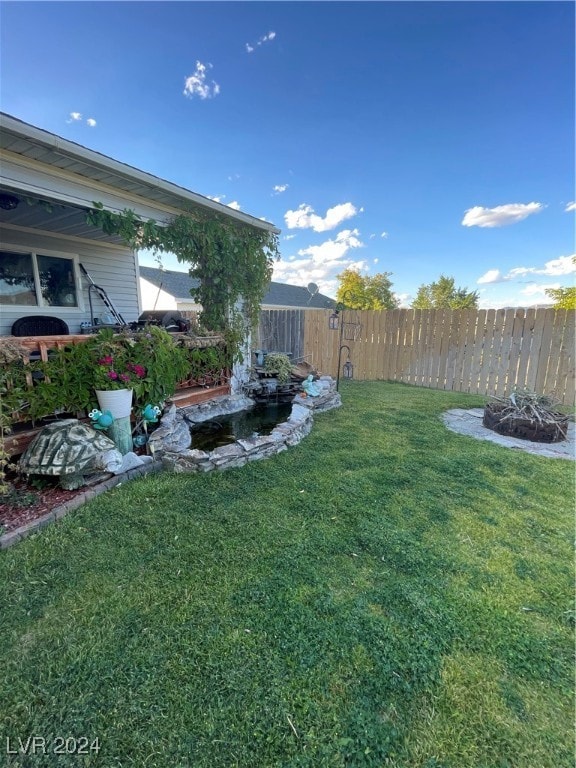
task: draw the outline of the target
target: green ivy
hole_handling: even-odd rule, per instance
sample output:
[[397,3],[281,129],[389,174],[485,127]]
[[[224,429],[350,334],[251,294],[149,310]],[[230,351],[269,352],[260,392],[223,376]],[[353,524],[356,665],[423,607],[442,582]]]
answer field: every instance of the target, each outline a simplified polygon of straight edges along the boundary
[[[189,265],[189,274],[200,282],[192,292],[194,299],[203,305],[202,321],[205,326],[217,331],[224,331],[238,324],[238,316],[243,313],[251,327],[257,326],[261,303],[271,279],[274,261],[279,258],[278,239],[274,233],[227,219],[221,215],[213,213],[209,215],[198,211],[182,214],[162,225],[151,219],[144,222],[134,211],[127,209],[118,214],[104,210],[103,203],[95,202],[87,218],[88,222],[108,234],[118,235],[135,250],[150,249],[157,254],[168,252],[174,253],[180,262]],[[237,305],[239,300],[244,303],[241,314]]]

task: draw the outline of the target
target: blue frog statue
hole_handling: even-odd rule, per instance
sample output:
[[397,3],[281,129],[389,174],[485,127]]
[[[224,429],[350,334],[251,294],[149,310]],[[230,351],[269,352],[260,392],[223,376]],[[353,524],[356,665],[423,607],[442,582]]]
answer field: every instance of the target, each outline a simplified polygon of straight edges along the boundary
[[109,410],[102,412],[97,409],[93,409],[88,415],[91,420],[91,423],[94,429],[99,430],[107,430],[114,423],[114,418]]
[[302,387],[307,396],[316,397],[320,395],[321,391],[318,386],[314,383],[312,373],[302,382]]

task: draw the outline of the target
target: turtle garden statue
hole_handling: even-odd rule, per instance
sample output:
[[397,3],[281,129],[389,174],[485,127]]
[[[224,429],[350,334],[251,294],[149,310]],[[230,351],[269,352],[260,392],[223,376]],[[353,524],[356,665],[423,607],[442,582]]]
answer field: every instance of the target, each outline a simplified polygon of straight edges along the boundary
[[60,484],[64,489],[73,490],[87,483],[84,476],[104,471],[116,472],[122,464],[123,458],[111,439],[96,431],[89,425],[74,419],[64,419],[45,426],[32,441],[20,459],[19,466],[20,471],[28,475],[60,476]]

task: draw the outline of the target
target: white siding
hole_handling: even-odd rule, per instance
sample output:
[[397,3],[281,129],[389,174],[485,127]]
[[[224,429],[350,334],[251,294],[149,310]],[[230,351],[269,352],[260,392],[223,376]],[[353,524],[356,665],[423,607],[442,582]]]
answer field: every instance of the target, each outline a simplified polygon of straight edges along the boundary
[[[137,320],[141,312],[139,304],[136,255],[130,249],[68,237],[60,236],[38,230],[24,230],[14,227],[5,227],[2,231],[2,248],[8,250],[12,247],[38,252],[54,253],[76,258],[85,268],[95,283],[105,291],[112,305],[127,323]],[[90,322],[88,288],[91,282],[79,271],[77,278],[81,281],[80,308],[58,307],[0,306],[0,335],[10,335],[13,322],[20,317],[37,314],[57,316],[66,321],[71,333],[79,333],[81,321]],[[91,292],[95,317],[110,313],[93,288]]]

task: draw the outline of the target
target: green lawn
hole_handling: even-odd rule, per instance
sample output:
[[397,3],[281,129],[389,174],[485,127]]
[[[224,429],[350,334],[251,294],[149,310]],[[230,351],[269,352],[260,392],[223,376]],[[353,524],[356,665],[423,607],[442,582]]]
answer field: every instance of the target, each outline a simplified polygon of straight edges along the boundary
[[[483,405],[482,398],[386,383],[343,382],[344,408],[317,415],[313,431],[300,445],[276,457],[227,472],[198,475],[153,475],[117,488],[0,556],[1,654],[0,696],[1,752],[18,752],[18,739],[45,737],[47,755],[6,754],[7,766],[102,766],[106,768],[311,768],[361,766],[409,768],[572,768],[573,764],[573,559],[574,463],[517,452],[446,431],[439,416],[447,408]],[[83,756],[51,755],[57,737],[99,739],[100,751]]]

